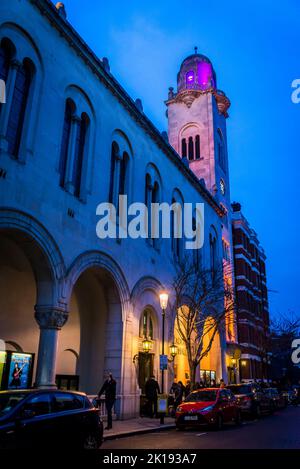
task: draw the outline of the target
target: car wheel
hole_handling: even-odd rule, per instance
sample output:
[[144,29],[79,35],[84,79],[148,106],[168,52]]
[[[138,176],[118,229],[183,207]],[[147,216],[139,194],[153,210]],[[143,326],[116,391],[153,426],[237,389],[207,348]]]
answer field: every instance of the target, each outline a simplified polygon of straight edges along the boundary
[[242,417],[241,412],[239,409],[236,414],[235,423],[238,426],[242,424]]
[[223,418],[221,414],[218,414],[217,417],[216,422],[214,426],[214,429],[217,430],[217,431],[222,429],[223,427]]
[[83,442],[83,449],[88,449],[86,450],[92,449],[90,450],[98,449],[100,445],[99,438],[94,434],[91,433],[87,435],[86,436]]

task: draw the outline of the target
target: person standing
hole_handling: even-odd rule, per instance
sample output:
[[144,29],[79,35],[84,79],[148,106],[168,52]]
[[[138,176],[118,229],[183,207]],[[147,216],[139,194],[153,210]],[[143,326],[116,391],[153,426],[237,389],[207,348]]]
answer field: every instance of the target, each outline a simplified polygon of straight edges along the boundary
[[222,390],[222,388],[226,388],[226,385],[223,379],[220,379],[220,386],[219,386]]
[[113,378],[112,373],[109,373],[108,376],[98,394],[99,399],[104,392],[105,396],[105,404],[107,412],[107,426],[105,429],[110,430],[108,429],[112,429],[112,409],[114,405],[116,398],[116,382]]
[[147,381],[145,385],[145,392],[148,403],[150,417],[153,418],[153,413],[156,418],[157,416],[157,398],[160,391],[159,385],[154,376],[151,376]]

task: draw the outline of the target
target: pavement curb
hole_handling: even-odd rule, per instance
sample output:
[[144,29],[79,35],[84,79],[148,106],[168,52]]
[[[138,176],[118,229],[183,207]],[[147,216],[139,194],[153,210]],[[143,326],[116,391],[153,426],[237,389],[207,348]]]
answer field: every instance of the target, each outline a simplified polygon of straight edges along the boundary
[[104,441],[112,440],[121,438],[143,434],[156,432],[176,428],[176,424],[166,424],[166,425],[149,428],[137,429],[137,430],[121,432],[117,434],[108,435],[104,435],[103,440]]

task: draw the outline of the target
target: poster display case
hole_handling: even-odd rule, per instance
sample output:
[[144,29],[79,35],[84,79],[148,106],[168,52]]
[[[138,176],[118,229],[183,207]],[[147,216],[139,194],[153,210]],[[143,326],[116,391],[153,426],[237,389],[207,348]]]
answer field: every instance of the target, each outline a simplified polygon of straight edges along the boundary
[[32,377],[34,361],[34,354],[8,351],[6,352],[0,352],[0,390],[13,389],[26,389],[32,387]]

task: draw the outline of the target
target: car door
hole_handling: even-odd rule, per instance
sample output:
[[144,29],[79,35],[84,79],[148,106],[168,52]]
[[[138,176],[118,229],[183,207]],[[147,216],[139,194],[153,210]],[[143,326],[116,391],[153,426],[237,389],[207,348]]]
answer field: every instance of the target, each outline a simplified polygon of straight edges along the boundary
[[53,393],[52,400],[52,405],[53,415],[57,432],[58,446],[63,447],[73,446],[80,442],[81,436],[84,432],[84,428],[85,424],[84,420],[86,412],[84,408],[85,404],[84,397],[78,394],[65,392]]
[[228,395],[228,412],[231,420],[233,420],[236,418],[237,414],[237,401],[234,395],[230,390],[226,390],[226,391]]
[[50,397],[48,393],[39,393],[34,395],[27,399],[21,407],[15,421],[17,446],[21,448],[44,447],[48,445],[52,434],[52,427],[50,401]]
[[231,407],[228,396],[228,391],[224,389],[221,389],[219,393],[219,400],[220,404],[219,408],[221,409],[223,417],[224,422],[231,420]]

